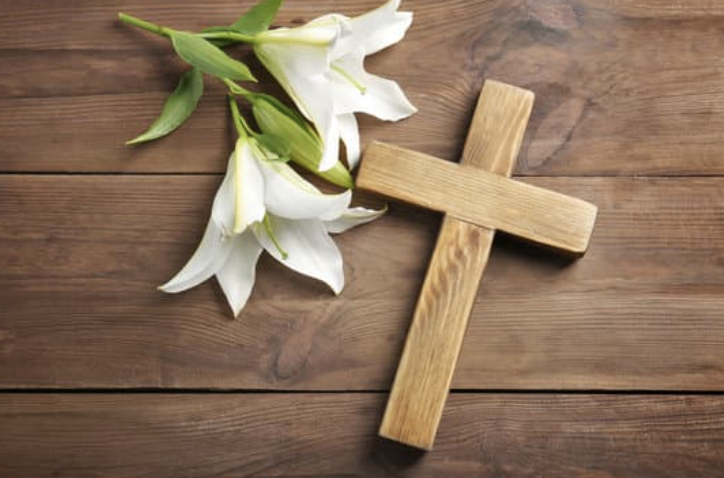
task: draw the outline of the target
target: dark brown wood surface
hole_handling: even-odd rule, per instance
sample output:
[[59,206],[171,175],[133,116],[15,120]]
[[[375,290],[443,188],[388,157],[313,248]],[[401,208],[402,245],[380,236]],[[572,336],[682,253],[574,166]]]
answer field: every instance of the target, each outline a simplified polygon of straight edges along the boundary
[[453,395],[447,405],[434,452],[426,453],[376,438],[376,424],[387,398],[382,394],[340,394],[328,395],[229,394],[130,395],[18,394],[0,396],[0,420],[4,426],[0,439],[0,449],[15,459],[0,461],[0,476],[136,477],[347,477],[569,477],[603,478],[720,477],[724,464],[724,398],[711,396],[495,394]]
[[[184,264],[201,235],[219,177],[6,175],[0,178],[2,228],[0,238],[3,266],[0,270],[0,385],[13,388],[178,387],[325,390],[388,389],[438,228],[438,216],[394,204],[388,217],[337,238],[346,259],[347,289],[338,300],[322,285],[289,272],[267,258],[260,264],[257,287],[240,320],[230,321],[226,303],[213,281],[179,296],[162,295],[154,289]],[[580,197],[597,204],[601,210],[588,255],[574,263],[503,237],[496,242],[473,315],[453,385],[457,388],[724,390],[724,193],[724,178],[528,178],[526,182]]]
[[[392,142],[444,158],[458,159],[482,81],[488,77],[534,90],[538,98],[517,173],[539,175],[712,175],[724,173],[724,160],[720,154],[724,124],[724,67],[723,2],[715,0],[670,1],[666,0],[456,0],[452,1],[408,0],[405,7],[416,12],[414,25],[404,42],[369,59],[367,68],[398,80],[421,112],[406,122],[392,125],[365,118],[362,122],[363,138]],[[194,29],[227,22],[251,3],[246,0],[216,0],[212,6],[195,0],[155,1],[42,0],[38,1],[0,0],[0,60],[4,68],[0,80],[0,171],[69,171],[222,172],[231,143],[221,89],[203,99],[196,115],[179,134],[151,146],[130,150],[122,142],[140,132],[153,118],[184,66],[174,60],[165,41],[118,24],[115,17],[119,9],[180,28]],[[279,25],[299,24],[329,11],[358,14],[380,3],[376,0],[289,0],[279,16]]]
[[[229,23],[250,1],[0,0],[0,405],[0,477],[482,476],[685,477],[721,476],[724,468],[723,431],[724,345],[724,1],[592,0],[404,1],[417,17],[405,42],[368,60],[368,70],[398,79],[421,113],[397,125],[362,118],[363,141],[380,140],[452,160],[458,158],[481,84],[488,77],[533,90],[538,97],[516,172],[528,183],[580,197],[599,205],[599,221],[587,256],[573,263],[502,236],[496,240],[463,348],[435,451],[421,456],[374,437],[438,228],[440,216],[395,203],[386,218],[337,238],[345,256],[348,287],[337,300],[321,285],[291,273],[266,258],[260,263],[257,287],[241,319],[232,322],[217,286],[211,283],[175,297],[154,290],[186,261],[200,237],[232,143],[221,88],[211,82],[196,114],[178,135],[132,150],[122,144],[152,121],[183,68],[163,41],[117,24],[118,10],[184,29]],[[294,26],[330,11],[358,14],[378,4],[376,0],[287,1],[277,23]]]

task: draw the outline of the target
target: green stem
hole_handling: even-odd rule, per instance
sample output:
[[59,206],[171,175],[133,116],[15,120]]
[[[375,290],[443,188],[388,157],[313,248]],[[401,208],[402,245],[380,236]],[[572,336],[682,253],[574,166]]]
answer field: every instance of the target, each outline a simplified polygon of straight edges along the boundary
[[242,97],[246,99],[250,99],[253,94],[252,92],[244,88],[237,83],[232,80],[225,78],[221,78],[221,79],[227,87],[230,94]]
[[244,115],[239,115],[239,120],[246,133],[253,135],[251,136],[256,136],[257,134],[250,127],[243,116]]
[[202,32],[197,35],[201,37],[207,39],[222,39],[235,41],[245,43],[255,43],[255,36],[234,32],[208,32],[204,33]]
[[133,26],[156,34],[161,36],[168,37],[172,30],[138,18],[121,12],[118,14],[118,18],[125,23]]
[[228,97],[230,109],[232,114],[232,119],[235,127],[240,138],[245,138],[248,136],[247,131],[247,126],[240,112],[238,105],[234,96],[230,95]]

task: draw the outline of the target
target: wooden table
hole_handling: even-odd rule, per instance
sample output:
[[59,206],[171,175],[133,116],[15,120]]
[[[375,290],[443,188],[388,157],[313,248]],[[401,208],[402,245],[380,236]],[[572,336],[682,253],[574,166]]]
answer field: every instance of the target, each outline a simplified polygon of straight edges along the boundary
[[[395,204],[386,218],[338,238],[345,256],[348,287],[337,301],[324,287],[286,271],[266,258],[261,262],[257,288],[241,320],[231,321],[221,293],[211,282],[180,296],[164,296],[154,289],[181,266],[200,238],[232,142],[221,87],[211,85],[194,118],[176,135],[148,147],[128,149],[121,144],[149,124],[182,68],[163,41],[118,25],[114,15],[120,10],[189,30],[229,22],[248,2],[217,0],[212,8],[196,1],[0,1],[0,449],[0,477],[268,477],[435,476],[720,477],[724,468],[724,135],[724,2],[651,0],[407,1],[417,18],[405,42],[368,60],[368,68],[399,80],[421,113],[397,125],[362,119],[363,141],[382,140],[444,158],[458,158],[482,80],[496,79],[534,90],[538,99],[516,173],[523,181],[587,199],[601,208],[589,255],[574,264],[499,237],[479,296],[434,451],[426,455],[377,438],[376,431],[440,220],[439,216]],[[330,10],[359,14],[377,1],[288,1],[277,23],[298,24]]]

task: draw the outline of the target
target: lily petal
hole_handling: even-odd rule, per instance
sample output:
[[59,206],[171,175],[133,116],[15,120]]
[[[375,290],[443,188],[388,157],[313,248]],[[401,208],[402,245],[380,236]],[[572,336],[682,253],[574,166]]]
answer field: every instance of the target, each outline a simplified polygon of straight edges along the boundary
[[327,231],[333,234],[337,234],[345,232],[353,228],[376,220],[387,212],[387,207],[380,210],[374,210],[361,207],[356,207],[349,209],[339,217],[333,220],[324,222]]
[[214,220],[210,220],[200,244],[189,261],[175,277],[158,289],[168,293],[177,293],[192,288],[208,279],[223,267],[232,250],[232,240],[223,237],[221,230]]
[[313,83],[319,83],[315,87],[306,89],[303,95],[306,99],[307,109],[309,113],[308,119],[313,123],[323,143],[323,152],[319,167],[319,171],[326,171],[332,168],[337,162],[339,158],[339,148],[340,134],[338,122],[334,112],[333,96],[329,94],[329,88],[328,83],[322,75],[313,79]]
[[216,273],[216,277],[226,297],[235,317],[237,317],[247,302],[252,290],[255,280],[256,265],[262,249],[252,232],[248,231],[229,240],[232,244],[232,251],[223,267]]
[[349,205],[352,193],[348,190],[340,194],[323,194],[318,189],[308,182],[286,163],[261,161],[259,165],[265,180],[265,200],[268,211],[275,215],[289,219],[309,219],[314,218],[329,219],[337,217],[344,212]]
[[275,236],[288,255],[285,259],[262,227],[255,227],[254,231],[257,238],[267,252],[282,264],[300,273],[324,282],[338,295],[344,287],[344,277],[343,262],[341,254],[335,243],[328,234],[322,221],[314,219],[296,221],[285,219],[270,215],[270,220]]
[[289,85],[287,84],[288,76],[293,75],[307,77],[319,74],[326,70],[330,61],[330,49],[336,40],[332,38],[327,43],[298,43],[291,37],[284,38],[280,36],[273,41],[264,41],[274,33],[294,32],[294,30],[286,29],[276,29],[260,35],[260,39],[255,43],[254,51],[264,65],[286,89]]
[[357,47],[353,42],[359,37],[354,32],[350,18],[344,15],[334,13],[321,16],[309,22],[307,26],[318,25],[326,25],[335,24],[339,29],[339,33],[334,43],[330,49],[330,58],[332,61],[340,57],[345,55],[350,51]]
[[248,225],[261,221],[266,213],[266,208],[264,203],[265,187],[262,174],[258,165],[262,160],[260,152],[251,145],[248,140],[240,140],[237,146],[235,154],[234,188],[235,192],[235,210],[234,233],[239,234],[243,232]]
[[234,176],[236,165],[235,154],[232,154],[229,159],[227,167],[227,171],[223,181],[215,196],[212,208],[212,218],[225,236],[231,236],[234,227],[236,198],[235,198]]
[[[396,121],[408,117],[418,111],[410,102],[400,87],[396,82],[370,74],[364,70],[363,64],[364,52],[359,49],[334,63],[336,70],[332,70],[326,74],[333,86],[333,92],[336,114],[341,114],[359,112],[368,114],[387,121]],[[352,83],[348,77],[353,78],[356,84]],[[339,71],[345,71],[343,76]]]
[[413,17],[412,12],[397,12],[401,0],[391,0],[380,7],[350,20],[354,34],[348,42],[358,45],[363,45],[366,55],[371,55],[398,42],[402,39],[412,23]]
[[354,169],[358,163],[361,157],[360,140],[358,124],[354,114],[350,113],[337,115],[341,138],[345,146],[347,160],[350,170]]

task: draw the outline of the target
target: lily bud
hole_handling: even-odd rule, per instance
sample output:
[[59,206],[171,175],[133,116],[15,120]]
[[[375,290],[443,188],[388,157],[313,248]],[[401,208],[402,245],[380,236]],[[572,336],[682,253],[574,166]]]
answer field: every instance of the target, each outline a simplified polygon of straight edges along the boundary
[[337,160],[333,167],[325,171],[319,171],[324,149],[323,143],[317,134],[301,117],[274,98],[266,95],[254,95],[252,111],[256,121],[262,132],[281,137],[287,140],[291,148],[290,156],[292,161],[307,170],[332,183],[349,189],[353,188],[354,184],[350,173],[341,161]]

